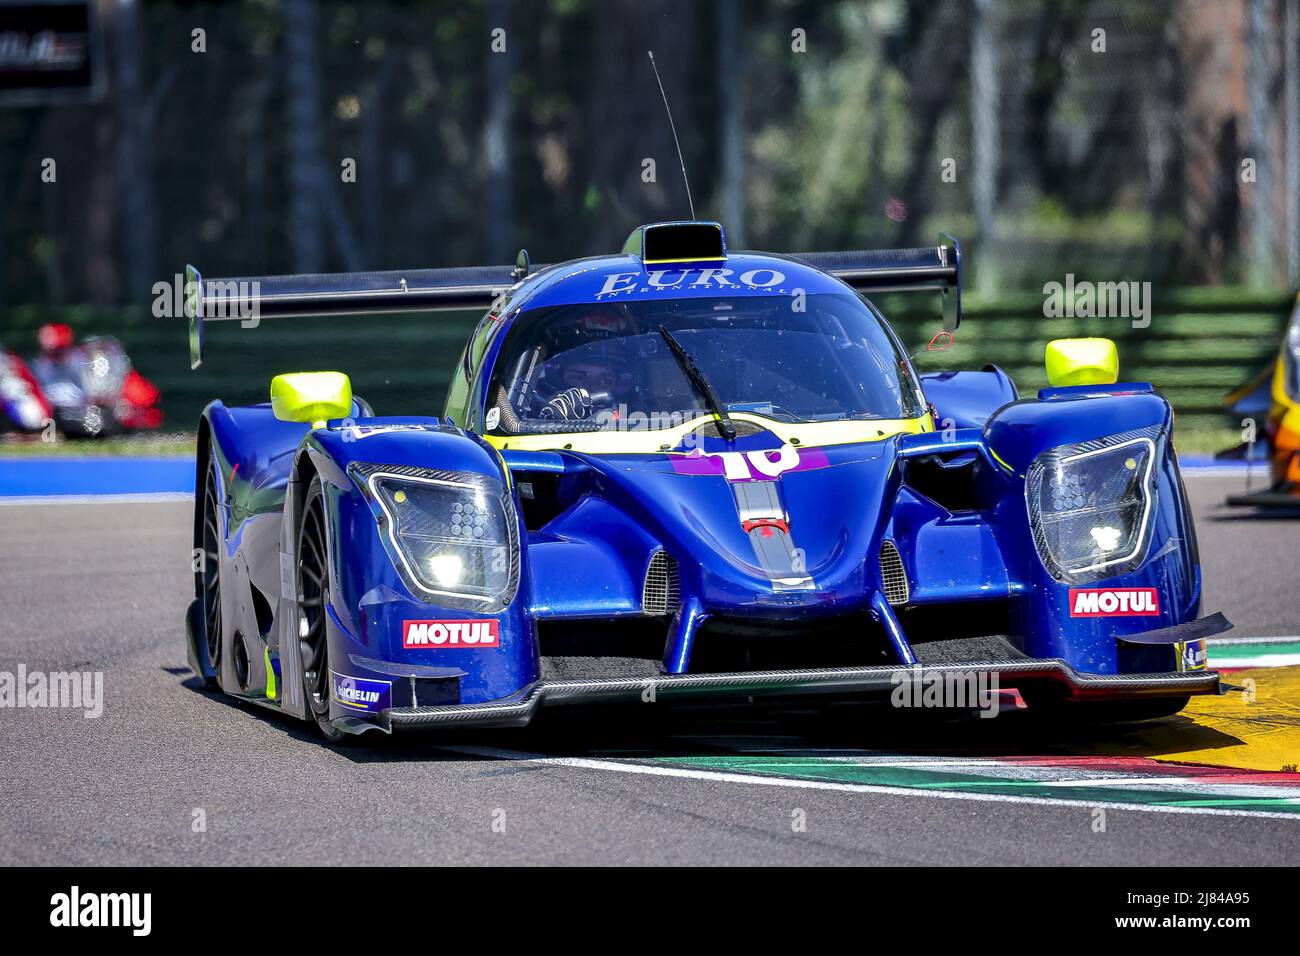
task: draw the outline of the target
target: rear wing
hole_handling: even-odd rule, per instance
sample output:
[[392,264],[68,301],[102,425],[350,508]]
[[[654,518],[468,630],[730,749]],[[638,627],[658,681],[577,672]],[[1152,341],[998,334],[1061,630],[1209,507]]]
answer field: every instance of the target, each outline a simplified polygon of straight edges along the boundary
[[185,312],[188,323],[191,368],[198,368],[202,360],[204,323],[211,321],[237,321],[255,324],[263,318],[335,316],[377,313],[400,313],[486,309],[529,271],[522,253],[520,265],[304,275],[203,279],[194,266],[185,267]]
[[935,290],[944,293],[944,329],[955,332],[961,321],[962,257],[960,244],[953,236],[942,234],[948,244],[926,247],[896,249],[806,253],[789,256],[844,281],[858,292],[914,291]]
[[[194,266],[185,267],[185,312],[188,323],[191,368],[198,368],[202,362],[204,322],[235,321],[254,325],[263,318],[336,316],[377,313],[401,313],[489,309],[498,298],[524,277],[547,267],[532,265],[522,250],[515,265],[304,275],[203,279]],[[944,293],[944,328],[953,332],[961,321],[962,253],[957,240],[945,234],[946,244],[922,248],[805,253],[789,257],[840,279],[859,292],[939,290]],[[720,238],[720,227],[711,223]]]

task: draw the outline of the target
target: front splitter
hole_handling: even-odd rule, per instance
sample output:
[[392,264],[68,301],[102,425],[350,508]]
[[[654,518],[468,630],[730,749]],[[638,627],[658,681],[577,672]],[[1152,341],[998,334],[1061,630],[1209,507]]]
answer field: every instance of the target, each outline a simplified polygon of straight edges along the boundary
[[997,674],[1001,686],[1051,685],[1064,692],[1066,700],[1117,700],[1219,693],[1219,673],[1212,671],[1147,674],[1101,675],[1080,673],[1060,659],[958,662],[935,665],[889,665],[864,667],[615,678],[538,680],[510,698],[485,703],[387,709],[380,717],[393,728],[525,727],[542,708],[635,702],[720,703],[757,698],[792,698],[822,695],[869,698],[888,694],[902,682],[937,675]]

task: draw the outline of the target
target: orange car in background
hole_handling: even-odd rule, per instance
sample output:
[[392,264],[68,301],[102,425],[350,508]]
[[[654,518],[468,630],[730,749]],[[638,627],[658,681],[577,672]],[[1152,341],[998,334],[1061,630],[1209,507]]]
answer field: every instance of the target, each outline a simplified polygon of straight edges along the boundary
[[1276,361],[1248,383],[1227,396],[1225,402],[1234,413],[1246,416],[1266,416],[1264,430],[1271,484],[1263,490],[1228,497],[1227,504],[1236,506],[1300,508],[1300,294],[1296,300]]

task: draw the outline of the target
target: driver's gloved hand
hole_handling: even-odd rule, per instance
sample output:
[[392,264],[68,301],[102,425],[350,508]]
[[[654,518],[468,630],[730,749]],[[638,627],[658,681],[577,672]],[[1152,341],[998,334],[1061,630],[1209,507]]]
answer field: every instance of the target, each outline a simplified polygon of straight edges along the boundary
[[574,387],[558,393],[540,410],[539,418],[562,421],[582,420],[590,417],[592,409],[592,399],[586,388]]

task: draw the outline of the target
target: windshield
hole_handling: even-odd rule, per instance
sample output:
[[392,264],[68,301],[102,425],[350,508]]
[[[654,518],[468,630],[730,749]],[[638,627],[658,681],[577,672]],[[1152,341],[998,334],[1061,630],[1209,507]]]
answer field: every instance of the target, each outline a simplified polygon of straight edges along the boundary
[[914,418],[923,413],[909,365],[879,316],[855,295],[848,293],[793,296],[700,298],[558,306],[523,313],[511,327],[490,382],[487,432],[525,434],[671,427],[710,413],[703,390],[686,375],[659,329],[664,326],[707,379],[728,413],[750,412],[784,422],[809,422]]

